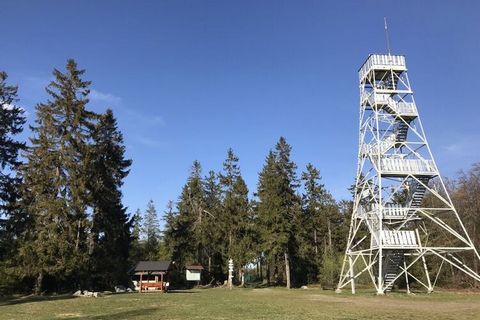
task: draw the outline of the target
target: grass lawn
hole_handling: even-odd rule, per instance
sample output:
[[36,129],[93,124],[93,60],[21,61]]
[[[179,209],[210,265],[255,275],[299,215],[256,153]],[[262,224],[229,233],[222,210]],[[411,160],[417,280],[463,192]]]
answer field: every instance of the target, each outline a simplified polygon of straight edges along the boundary
[[235,289],[231,291],[222,288],[193,290],[163,294],[159,293],[135,293],[111,295],[97,298],[73,298],[65,296],[34,298],[19,298],[0,301],[0,319],[86,319],[93,320],[148,319],[316,319],[431,319],[435,320],[446,319],[480,319],[480,293],[454,292],[436,292],[430,295],[424,294],[411,295],[393,294],[386,296],[375,296],[370,290],[353,296],[348,293],[336,294],[330,291],[323,291],[319,289],[295,290],[288,290],[280,288],[250,289]]

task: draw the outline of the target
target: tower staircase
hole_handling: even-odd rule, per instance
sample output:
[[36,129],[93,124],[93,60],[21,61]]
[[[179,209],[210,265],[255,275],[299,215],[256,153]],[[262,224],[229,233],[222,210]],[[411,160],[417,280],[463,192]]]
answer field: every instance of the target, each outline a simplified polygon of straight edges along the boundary
[[385,292],[391,292],[393,288],[393,282],[402,271],[401,268],[403,266],[405,257],[404,252],[400,250],[394,251],[388,251],[384,257],[384,261],[383,280],[386,287]]
[[405,142],[407,138],[408,128],[409,130],[409,125],[403,121],[398,121],[395,126],[394,133],[395,131],[396,137],[396,147],[398,147],[398,145]]
[[430,177],[428,177],[422,176],[424,177],[420,177],[416,178],[421,182],[415,181],[414,181],[411,195],[410,204],[409,206],[412,208],[419,208],[421,205],[425,195],[426,191],[426,186],[427,186],[430,179]]

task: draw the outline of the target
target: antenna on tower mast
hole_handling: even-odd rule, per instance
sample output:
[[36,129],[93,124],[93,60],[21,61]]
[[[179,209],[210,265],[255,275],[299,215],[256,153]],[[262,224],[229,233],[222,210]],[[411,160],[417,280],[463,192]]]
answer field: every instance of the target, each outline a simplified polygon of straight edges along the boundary
[[385,16],[384,19],[384,24],[386,40],[387,48],[389,57],[391,55],[390,46],[389,36],[388,31],[387,20]]

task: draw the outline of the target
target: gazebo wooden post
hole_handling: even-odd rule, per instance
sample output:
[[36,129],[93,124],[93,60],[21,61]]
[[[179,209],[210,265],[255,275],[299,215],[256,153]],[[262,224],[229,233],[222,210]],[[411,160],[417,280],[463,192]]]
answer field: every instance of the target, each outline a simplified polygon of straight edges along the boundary
[[161,287],[160,287],[162,292],[164,292],[163,283],[163,273],[160,273],[160,279],[161,277],[160,284],[161,282]]
[[140,275],[140,279],[139,283],[140,281],[139,293],[143,292],[142,291],[142,284],[143,272],[141,272]]

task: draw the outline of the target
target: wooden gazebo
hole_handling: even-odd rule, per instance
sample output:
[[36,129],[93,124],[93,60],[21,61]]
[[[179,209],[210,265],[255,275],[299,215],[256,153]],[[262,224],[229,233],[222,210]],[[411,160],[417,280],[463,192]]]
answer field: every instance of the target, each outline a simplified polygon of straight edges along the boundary
[[140,261],[133,270],[133,275],[136,277],[140,277],[136,285],[140,293],[144,291],[157,291],[159,290],[163,292],[167,290],[166,283],[166,277],[171,265],[171,261]]

